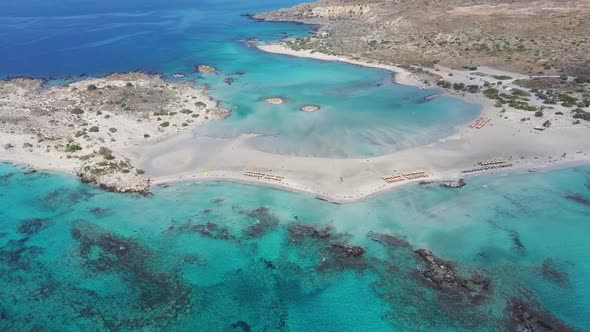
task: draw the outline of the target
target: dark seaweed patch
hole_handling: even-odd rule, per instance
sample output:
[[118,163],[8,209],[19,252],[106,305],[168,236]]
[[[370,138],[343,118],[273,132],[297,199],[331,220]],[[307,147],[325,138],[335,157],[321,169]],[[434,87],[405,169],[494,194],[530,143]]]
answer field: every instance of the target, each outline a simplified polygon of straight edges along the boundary
[[[110,317],[106,319],[116,326],[134,329],[152,326],[163,328],[181,315],[192,311],[192,306],[190,302],[191,290],[181,281],[180,277],[173,273],[159,271],[153,268],[151,262],[157,258],[155,254],[134,239],[103,232],[84,222],[78,222],[76,227],[71,230],[72,237],[78,242],[78,254],[82,262],[93,273],[115,273],[121,276],[121,280],[125,282],[139,293],[138,302],[134,304],[133,317]],[[124,311],[116,314],[125,316],[128,311]]]
[[54,224],[50,219],[35,218],[31,219],[22,220],[19,224],[17,229],[18,233],[26,235],[35,235]]
[[108,210],[105,209],[100,207],[92,207],[94,208],[89,208],[89,212],[98,217],[103,217],[109,215]]
[[15,176],[15,173],[11,172],[9,173],[8,173],[0,175],[0,181],[7,181],[11,179],[11,178]]
[[526,251],[526,249],[524,245],[520,239],[520,236],[518,232],[510,230],[511,231],[508,231],[512,240],[513,245],[513,249],[517,252],[521,254],[524,254]]
[[267,208],[261,207],[246,213],[246,215],[252,218],[255,218],[255,222],[250,224],[244,228],[242,232],[245,236],[253,238],[258,238],[263,236],[272,230],[278,227],[279,223],[279,219]]
[[549,258],[544,260],[539,270],[539,274],[545,279],[562,287],[565,287],[569,285],[569,278],[566,272],[560,271],[552,259]]
[[189,222],[178,227],[170,226],[169,231],[175,230],[179,232],[194,233],[200,234],[202,236],[215,239],[228,240],[235,240],[234,236],[230,234],[228,227],[221,227],[215,223],[209,222],[205,224],[192,224]]
[[271,269],[276,269],[276,267],[273,263],[272,261],[267,260],[263,258],[258,259],[263,263],[266,268]]
[[13,270],[30,270],[33,266],[37,265],[35,258],[45,252],[45,249],[37,246],[28,246],[26,245],[29,239],[27,236],[18,240],[9,240],[7,244],[4,247],[0,248],[0,262],[2,262],[9,266]]
[[95,195],[88,191],[85,187],[81,187],[76,189],[64,187],[50,192],[42,198],[41,203],[51,210],[63,209],[65,207],[69,207],[74,205],[82,201],[87,201]]

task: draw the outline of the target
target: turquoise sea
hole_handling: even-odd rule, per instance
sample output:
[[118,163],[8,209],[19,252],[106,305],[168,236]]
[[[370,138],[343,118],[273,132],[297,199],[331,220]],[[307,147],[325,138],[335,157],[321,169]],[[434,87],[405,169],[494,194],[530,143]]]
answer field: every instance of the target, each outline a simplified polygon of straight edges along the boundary
[[[526,331],[516,318],[526,316],[539,331],[541,322],[563,332],[565,324],[575,330],[590,331],[590,257],[587,252],[590,229],[590,167],[583,167],[545,172],[471,178],[466,187],[452,191],[433,184],[411,186],[354,204],[336,205],[309,196],[266,188],[221,182],[182,183],[154,188],[148,197],[104,192],[65,174],[34,172],[15,165],[0,164],[0,331],[507,331]],[[54,78],[49,84],[86,74],[93,76],[138,69],[159,72],[171,79],[174,73],[183,73],[197,85],[208,84],[212,95],[234,111],[229,119],[208,123],[197,134],[224,138],[250,132],[262,135],[252,141],[261,150],[285,154],[351,157],[378,155],[418,144],[426,144],[453,132],[455,126],[476,117],[479,107],[445,96],[427,102],[424,98],[438,91],[396,85],[387,71],[262,53],[242,42],[247,39],[274,40],[287,36],[307,36],[314,27],[289,23],[258,23],[239,15],[294,5],[299,1],[107,0],[5,0],[0,3],[0,78],[17,75]],[[193,74],[194,64],[210,64],[220,69],[216,75]],[[274,95],[287,98],[286,105],[270,106],[261,100]],[[297,111],[302,104],[317,104],[323,108],[314,114]],[[419,250],[429,249],[436,258],[431,266]],[[442,285],[431,273],[450,271]]]
[[[3,163],[0,167],[0,294],[0,329],[12,331],[143,330],[208,331],[505,331],[510,322],[506,304],[517,298],[581,331],[590,329],[590,260],[587,252],[590,229],[590,167],[536,173],[474,178],[461,190],[444,189],[435,184],[413,186],[353,204],[336,205],[305,195],[254,186],[219,182],[183,183],[155,188],[152,197],[108,193],[83,184],[72,176],[33,172]],[[490,280],[490,293],[477,302],[431,286],[419,272],[424,264],[413,251],[424,248],[453,265],[459,275],[465,278],[478,274]],[[359,257],[344,255],[338,243],[363,247],[367,251]],[[395,236],[395,240],[376,242],[383,233]]]

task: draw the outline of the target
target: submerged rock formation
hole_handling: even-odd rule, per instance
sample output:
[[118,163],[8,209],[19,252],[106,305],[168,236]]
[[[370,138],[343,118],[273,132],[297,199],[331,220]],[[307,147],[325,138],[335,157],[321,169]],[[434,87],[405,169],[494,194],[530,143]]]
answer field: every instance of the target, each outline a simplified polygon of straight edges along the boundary
[[269,208],[262,207],[245,213],[248,217],[255,219],[254,223],[250,224],[241,231],[247,237],[256,238],[261,237],[273,229],[277,228],[279,224],[279,219],[271,212]]
[[216,73],[217,69],[215,67],[207,65],[195,65],[195,72],[205,74],[209,74]]
[[534,307],[530,304],[516,298],[511,298],[506,310],[507,314],[506,325],[507,331],[546,332],[544,331],[563,332],[573,332],[575,330],[551,315],[550,313],[544,311]]
[[405,240],[390,234],[384,234],[376,233],[371,231],[366,235],[370,238],[374,241],[375,241],[382,244],[396,247],[400,247],[411,248],[411,244]]
[[466,297],[472,302],[476,302],[488,296],[491,289],[491,281],[479,275],[475,275],[469,278],[463,278],[457,273],[452,265],[436,257],[429,250],[423,249],[414,251],[424,265],[419,271],[422,277],[426,280],[429,285],[438,290],[444,291],[452,295],[458,295]]

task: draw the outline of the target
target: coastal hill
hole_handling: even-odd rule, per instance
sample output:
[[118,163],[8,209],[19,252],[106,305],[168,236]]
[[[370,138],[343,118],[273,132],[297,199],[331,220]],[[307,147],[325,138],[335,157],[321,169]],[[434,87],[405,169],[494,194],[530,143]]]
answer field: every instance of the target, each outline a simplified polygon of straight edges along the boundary
[[294,21],[320,25],[318,33],[314,37],[300,38],[293,42],[292,48],[314,50],[326,54],[365,58],[383,62],[394,62],[399,65],[412,65],[429,66],[436,64],[454,68],[477,65],[483,65],[515,72],[539,75],[564,74],[571,76],[590,76],[590,2],[570,0],[409,0],[370,1],[346,0],[321,0],[281,10],[252,15],[256,19],[270,21]]

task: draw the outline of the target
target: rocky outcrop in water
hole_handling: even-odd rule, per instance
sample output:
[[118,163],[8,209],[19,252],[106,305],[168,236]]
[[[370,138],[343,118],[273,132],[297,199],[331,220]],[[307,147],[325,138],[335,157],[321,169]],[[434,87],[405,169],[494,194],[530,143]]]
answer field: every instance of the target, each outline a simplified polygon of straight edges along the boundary
[[474,303],[488,296],[491,289],[491,281],[479,275],[475,275],[469,278],[463,278],[457,273],[452,265],[436,257],[428,250],[424,249],[420,249],[415,251],[423,266],[419,271],[421,275],[431,287],[441,291],[447,292],[452,295],[458,295],[466,297]]
[[196,65],[194,66],[196,74],[197,73],[208,74],[216,73],[217,69],[215,67],[207,65]]
[[296,223],[288,225],[287,229],[289,241],[294,242],[300,241],[306,238],[310,238],[318,240],[326,241],[333,237],[333,229],[330,225],[323,228],[317,228],[313,225],[297,224]]
[[572,332],[576,331],[553,316],[549,313],[534,307],[534,306],[521,300],[516,298],[512,298],[509,303],[507,309],[507,331],[538,332],[546,332],[550,331],[555,332]]
[[453,188],[453,189],[457,188],[461,188],[465,186],[466,184],[464,180],[462,179],[457,179],[459,180],[448,181],[444,181],[441,183],[441,187],[449,188]]
[[341,251],[345,253],[347,257],[359,257],[363,255],[366,251],[361,247],[359,246],[355,246],[345,243],[334,243],[330,245],[333,247],[331,248],[335,248],[339,251]]

